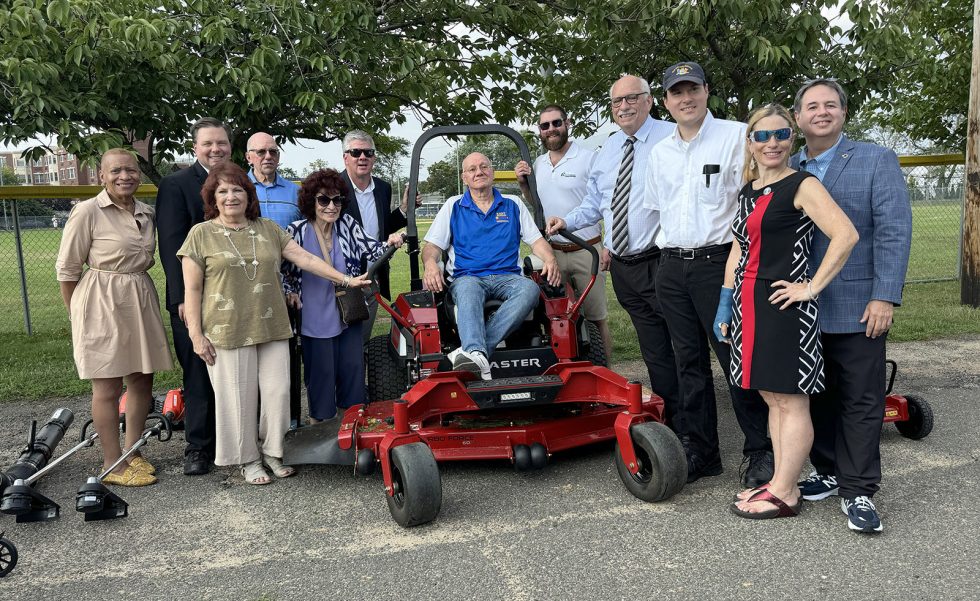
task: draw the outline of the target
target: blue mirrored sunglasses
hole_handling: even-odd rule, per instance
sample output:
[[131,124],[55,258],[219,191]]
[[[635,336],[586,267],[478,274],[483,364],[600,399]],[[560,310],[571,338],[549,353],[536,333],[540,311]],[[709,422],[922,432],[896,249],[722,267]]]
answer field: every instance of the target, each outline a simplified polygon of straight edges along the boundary
[[766,143],[773,135],[779,141],[788,140],[792,134],[792,128],[781,128],[774,130],[757,130],[750,133],[750,138],[756,142],[761,143]]

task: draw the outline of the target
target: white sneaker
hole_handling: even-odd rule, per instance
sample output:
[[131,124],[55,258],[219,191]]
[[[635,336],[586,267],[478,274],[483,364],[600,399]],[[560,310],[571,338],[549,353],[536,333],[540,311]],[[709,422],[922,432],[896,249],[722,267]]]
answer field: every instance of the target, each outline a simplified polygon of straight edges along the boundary
[[482,376],[482,368],[475,360],[473,354],[463,351],[462,348],[458,348],[449,354],[447,358],[451,361],[453,370],[456,371],[468,371]]
[[473,362],[478,366],[481,377],[484,380],[492,380],[490,364],[487,358],[482,352],[475,351],[471,353],[468,353]]

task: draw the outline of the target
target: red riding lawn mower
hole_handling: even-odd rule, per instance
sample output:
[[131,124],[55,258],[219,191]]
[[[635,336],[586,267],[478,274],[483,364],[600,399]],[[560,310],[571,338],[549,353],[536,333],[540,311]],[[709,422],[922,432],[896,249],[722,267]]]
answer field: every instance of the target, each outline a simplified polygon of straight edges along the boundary
[[[391,334],[372,339],[367,353],[369,403],[352,407],[337,419],[288,433],[285,442],[285,464],[352,464],[359,475],[371,474],[379,463],[390,512],[397,523],[407,528],[434,520],[443,502],[438,462],[498,459],[510,461],[517,470],[542,469],[555,452],[616,439],[615,461],[620,478],[631,493],[644,501],[662,501],[681,491],[687,479],[687,464],[684,449],[675,434],[663,424],[663,400],[655,395],[644,398],[639,382],[631,382],[606,367],[599,331],[579,316],[579,304],[595,282],[599,258],[594,248],[565,230],[561,234],[592,254],[592,280],[578,299],[569,286],[550,287],[529,259],[525,259],[524,274],[540,286],[540,305],[492,354],[492,380],[484,381],[469,372],[453,371],[446,355],[459,344],[450,295],[423,290],[419,269],[419,242],[414,203],[408,203],[407,247],[411,273],[411,291],[400,294],[391,306],[375,291],[379,305],[392,316]],[[532,162],[524,139],[512,129],[498,125],[438,127],[424,133],[413,148],[408,198],[416,196],[421,149],[434,136],[501,134],[514,141],[525,161]],[[540,202],[535,194],[533,211],[538,227],[543,230],[544,219]],[[368,271],[368,278],[395,253],[392,248]],[[484,310],[491,313],[498,304],[490,301]],[[529,188],[537,194],[532,175]]]

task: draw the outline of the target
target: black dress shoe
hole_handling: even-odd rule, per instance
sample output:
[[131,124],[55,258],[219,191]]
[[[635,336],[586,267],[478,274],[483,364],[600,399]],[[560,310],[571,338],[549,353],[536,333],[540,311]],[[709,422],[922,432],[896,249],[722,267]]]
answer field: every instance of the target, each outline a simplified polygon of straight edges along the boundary
[[716,456],[710,460],[705,460],[700,456],[696,454],[687,454],[688,468],[688,472],[687,483],[691,483],[703,477],[707,477],[720,475],[723,471],[723,469],[720,457]]
[[201,451],[190,451],[185,455],[184,466],[184,474],[189,476],[196,475],[204,475],[209,473],[212,468],[212,462],[209,456],[205,453]]
[[747,467],[742,474],[742,483],[747,488],[756,488],[768,482],[773,478],[774,472],[774,459],[772,451],[757,451],[745,456],[742,463],[744,467],[747,462]]

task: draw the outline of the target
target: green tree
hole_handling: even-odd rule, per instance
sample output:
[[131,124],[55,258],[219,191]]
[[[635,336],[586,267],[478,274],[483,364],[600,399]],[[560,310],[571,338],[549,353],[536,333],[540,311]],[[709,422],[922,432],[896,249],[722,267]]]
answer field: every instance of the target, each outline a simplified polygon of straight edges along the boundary
[[[436,193],[449,196],[458,194],[462,161],[472,152],[479,152],[487,156],[496,171],[512,170],[521,157],[517,146],[508,138],[498,135],[467,136],[455,150],[446,155],[446,157],[429,165],[427,179],[419,185],[422,193]],[[532,132],[524,130],[521,134],[528,146],[532,159],[539,144],[537,138]],[[519,192],[519,188],[514,184],[497,185],[500,189],[510,192]]]
[[499,48],[498,2],[459,2],[455,0],[189,0],[49,0],[9,0],[0,17],[0,113],[9,116],[0,123],[0,140],[11,145],[53,133],[68,151],[87,158],[113,146],[147,140],[150,155],[139,164],[152,181],[159,181],[158,163],[188,150],[187,127],[192,120],[209,114],[233,126],[235,157],[241,159],[248,135],[261,129],[291,143],[299,138],[331,141],[354,127],[385,133],[393,122],[403,123],[410,110],[426,124],[486,121],[490,108],[512,107],[521,90],[492,82],[514,82],[511,55]]
[[280,165],[278,169],[279,175],[287,179],[295,181],[302,179],[297,172],[293,168],[285,166]]
[[0,169],[0,182],[6,186],[19,185],[23,184],[23,178],[19,175],[11,168],[3,165]]
[[327,161],[323,159],[316,159],[308,164],[303,175],[304,177],[308,176],[312,173],[330,167]]

